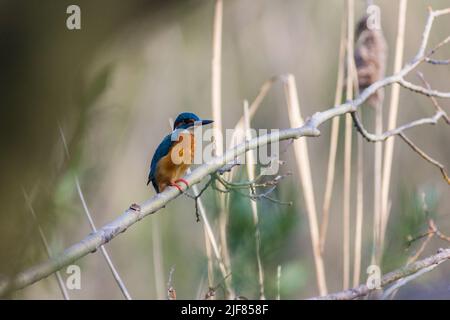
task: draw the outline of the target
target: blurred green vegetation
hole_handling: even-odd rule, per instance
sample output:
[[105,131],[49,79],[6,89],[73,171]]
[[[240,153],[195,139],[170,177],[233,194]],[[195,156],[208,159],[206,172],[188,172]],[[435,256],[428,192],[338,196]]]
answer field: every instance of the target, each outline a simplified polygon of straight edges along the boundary
[[398,211],[390,221],[387,245],[384,253],[383,266],[384,270],[390,270],[401,264],[406,263],[407,258],[419,247],[423,239],[418,240],[414,242],[409,247],[409,240],[413,239],[424,233],[428,230],[428,223],[429,219],[436,220],[437,213],[436,210],[439,198],[434,188],[426,188],[423,191],[411,189],[408,185],[403,184],[401,187],[400,203]]

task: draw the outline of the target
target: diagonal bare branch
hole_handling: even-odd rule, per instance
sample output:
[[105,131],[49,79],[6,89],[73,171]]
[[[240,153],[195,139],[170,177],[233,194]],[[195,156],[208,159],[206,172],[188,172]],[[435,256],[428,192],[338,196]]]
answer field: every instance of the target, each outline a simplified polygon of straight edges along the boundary
[[[128,300],[132,300],[132,299],[124,283],[112,261],[105,247],[100,245],[100,250],[120,290],[124,296]],[[75,175],[75,182],[78,194],[82,203],[83,208],[86,216],[89,222],[91,228],[93,232],[97,232],[97,229],[93,220],[92,216],[90,212],[79,182],[78,176]],[[66,156],[69,160],[70,155],[64,132],[61,126],[59,126],[59,130],[63,144]]]
[[[437,254],[410,264],[389,273],[388,273],[382,277],[380,286],[384,288],[397,281],[402,280],[401,284],[404,284],[420,275],[429,272],[442,263],[450,259],[450,249],[440,249]],[[366,296],[371,292],[375,290],[375,288],[370,288],[365,284],[361,284],[360,286],[350,289],[324,296],[310,298],[313,300],[351,300]],[[394,290],[399,288],[395,287]]]
[[[52,257],[52,254],[47,238],[44,233],[42,228],[38,221],[35,211],[30,198],[28,194],[25,189],[23,189],[23,193],[25,200],[26,203],[28,207],[32,217],[36,225],[42,242],[49,258]],[[65,300],[70,300],[70,297],[65,286],[63,279],[60,272],[58,270],[55,274],[58,285]]]

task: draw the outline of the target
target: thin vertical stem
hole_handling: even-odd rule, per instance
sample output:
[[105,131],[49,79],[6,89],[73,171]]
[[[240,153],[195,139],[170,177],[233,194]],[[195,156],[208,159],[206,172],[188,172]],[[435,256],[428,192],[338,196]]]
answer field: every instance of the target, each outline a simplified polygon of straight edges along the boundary
[[[302,138],[294,141],[294,150],[303,190],[308,217],[311,236],[313,253],[315,262],[316,274],[320,295],[325,295],[327,291],[326,278],[323,259],[320,248],[319,230],[315,200],[308,149],[306,139]],[[300,108],[296,86],[295,79],[292,75],[288,75],[284,84],[285,94],[288,107],[288,111],[291,128],[300,127],[304,122],[301,115]]]
[[[354,255],[353,284],[354,288],[359,284],[361,271],[362,255],[361,251],[362,249],[362,237],[364,213],[364,149],[364,141],[362,135],[357,135],[357,174],[356,197],[356,225],[355,232]],[[359,83],[355,60],[352,58],[353,67],[352,65],[354,91],[356,96],[360,95],[359,88]]]
[[356,215],[356,222],[355,241],[354,256],[353,285],[354,287],[358,286],[360,281],[361,265],[362,236],[363,220],[363,187],[364,183],[363,178],[363,172],[364,168],[363,165],[364,161],[363,156],[363,149],[364,143],[362,135],[358,135],[357,140],[357,146],[358,150],[357,159],[357,190],[356,194],[357,198]]
[[[345,289],[349,287],[350,283],[350,203],[351,181],[351,170],[352,138],[352,119],[350,114],[346,114],[345,119],[345,129],[344,174],[343,199],[343,288]],[[347,0],[347,70],[346,93],[346,99],[350,101],[353,97],[353,71],[352,69],[354,65],[353,59],[354,29],[354,0]]]
[[[212,250],[218,262],[220,270],[224,279],[229,278],[229,274],[222,260],[220,253],[219,247],[216,240],[210,224],[209,222],[203,202],[200,197],[197,200],[199,213],[201,218],[203,221],[204,228],[208,239],[211,246],[213,250]],[[197,185],[191,186],[194,196],[197,196],[199,192]],[[227,286],[229,285],[225,280],[225,285]],[[228,288],[228,291],[233,290],[230,288]]]
[[[223,14],[223,0],[216,0],[214,10],[213,30],[212,49],[212,62],[211,60],[212,76],[211,82],[212,90],[211,94],[212,102],[213,128],[215,132],[215,152],[218,157],[223,154],[222,118],[221,91],[221,66],[222,36]],[[226,274],[230,274],[231,262],[228,246],[227,235],[228,213],[225,207],[225,198],[223,194],[218,194],[219,211],[219,235],[220,239],[222,260],[224,265],[227,270]],[[230,275],[225,281],[229,297],[233,297],[234,295],[231,288],[231,283],[232,279]]]
[[[373,264],[377,263],[377,249],[379,242],[381,224],[381,183],[382,179],[383,143],[375,143],[375,147],[374,172],[374,207],[373,230],[373,246],[371,262]],[[377,135],[382,134],[383,130],[383,112],[382,103],[383,99],[380,99],[380,102],[377,106],[375,110],[375,131]]]
[[[213,26],[212,69],[212,112],[214,121],[213,126],[217,133],[222,133],[222,119],[221,96],[221,62],[222,40],[223,8],[223,4],[222,0],[216,0],[215,5]],[[216,141],[216,153],[220,156],[223,152],[223,143],[221,134],[217,134]]]
[[[217,260],[223,277],[227,277],[227,272],[224,265],[221,261],[220,253],[213,233],[208,220],[202,199],[198,197],[197,201],[198,205],[198,209],[203,220],[203,226],[205,243],[205,247],[208,263],[208,285],[210,288],[214,286],[214,272],[212,256],[212,251],[214,251]],[[194,195],[198,195],[199,191],[197,185],[193,185],[192,188]]]
[[280,288],[281,284],[281,265],[278,265],[277,270],[277,300],[280,300],[281,298],[281,286]]
[[165,284],[163,279],[165,279],[164,272],[162,252],[161,245],[161,236],[159,231],[160,227],[160,222],[157,216],[152,221],[152,253],[153,257],[154,277],[155,282],[157,299],[160,300],[164,300],[166,297],[166,291]]
[[[116,282],[122,293],[127,300],[132,300],[132,299],[123,281],[120,276],[109,255],[104,245],[103,244],[100,248],[102,254],[107,263],[108,266]],[[80,185],[78,178],[75,176],[76,187],[86,215],[89,221],[92,231],[95,232],[97,231],[90,213],[82,191]]]
[[[386,141],[383,168],[381,203],[382,204],[381,211],[381,226],[379,243],[378,248],[378,255],[380,261],[384,244],[385,231],[389,215],[388,204],[389,200],[388,198],[389,194],[391,173],[393,156],[394,145],[395,139],[391,138]],[[406,15],[407,7],[407,0],[401,0],[399,8],[398,25],[398,30],[396,42],[394,69],[394,74],[400,71],[402,67],[405,36]],[[392,86],[388,125],[387,129],[390,130],[396,127],[398,111],[400,87],[398,84],[394,83]]]
[[[46,237],[38,221],[36,214],[32,205],[31,200],[24,188],[23,190],[24,197],[27,205],[34,221],[37,227],[39,234],[40,237],[45,249],[48,256],[49,258],[53,257]],[[56,271],[55,276],[62,295],[65,300],[70,300],[70,297],[68,293],[61,275],[60,271]]]
[[[334,117],[332,120],[331,131],[329,156],[326,183],[322,213],[322,217],[320,231],[320,237],[321,251],[324,252],[327,231],[328,227],[330,206],[332,197],[335,174],[336,160],[340,121],[340,117]],[[339,105],[342,99],[342,94],[344,83],[345,48],[345,21],[343,18],[341,29],[341,34],[339,54],[338,67],[337,80],[334,104],[335,106]]]
[[[131,300],[131,297],[128,291],[116,269],[104,245],[103,244],[100,248],[102,254],[107,263],[108,266],[117,284],[122,293],[127,300]],[[85,200],[84,195],[81,189],[80,183],[77,176],[74,177],[78,194],[82,203],[83,208],[86,216],[89,222],[91,228],[93,232],[96,232],[97,230]],[[70,159],[70,155],[64,133],[60,125],[59,129],[67,159]]]
[[[265,301],[264,284],[264,271],[261,260],[260,253],[261,239],[259,226],[259,222],[257,202],[254,200],[250,200],[252,211],[253,221],[255,229],[255,236],[256,254],[258,270],[258,277],[260,289],[260,299]],[[246,163],[248,178],[252,182],[255,178],[255,159],[254,150],[249,150],[246,154]],[[249,114],[248,101],[244,100],[245,133],[247,141],[252,139],[250,128],[251,128]]]
[[211,244],[209,240],[208,235],[205,228],[204,229],[205,247],[207,257],[207,261],[208,281],[208,285],[209,287],[213,287],[214,283],[214,267],[212,257],[212,251]]

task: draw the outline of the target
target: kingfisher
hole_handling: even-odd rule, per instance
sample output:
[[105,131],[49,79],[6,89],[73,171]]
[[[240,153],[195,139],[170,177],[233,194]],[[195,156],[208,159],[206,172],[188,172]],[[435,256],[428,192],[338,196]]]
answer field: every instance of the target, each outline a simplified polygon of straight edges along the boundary
[[159,193],[169,186],[175,187],[182,192],[183,191],[179,183],[184,183],[188,189],[189,185],[188,182],[182,178],[191,164],[193,163],[195,151],[194,130],[194,126],[205,125],[212,123],[213,121],[199,118],[196,114],[189,112],[184,112],[178,115],[173,125],[173,131],[164,138],[157,148],[153,156],[148,177],[147,185],[151,182],[156,192]]

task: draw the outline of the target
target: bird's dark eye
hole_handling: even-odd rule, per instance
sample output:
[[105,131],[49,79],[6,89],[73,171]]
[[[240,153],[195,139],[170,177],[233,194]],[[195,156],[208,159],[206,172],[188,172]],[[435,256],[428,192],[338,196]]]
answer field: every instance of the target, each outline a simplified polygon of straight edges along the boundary
[[182,120],[181,120],[175,123],[175,128],[179,127],[181,125],[191,124],[195,122],[193,119],[184,119]]

